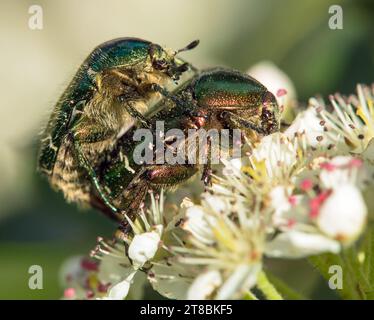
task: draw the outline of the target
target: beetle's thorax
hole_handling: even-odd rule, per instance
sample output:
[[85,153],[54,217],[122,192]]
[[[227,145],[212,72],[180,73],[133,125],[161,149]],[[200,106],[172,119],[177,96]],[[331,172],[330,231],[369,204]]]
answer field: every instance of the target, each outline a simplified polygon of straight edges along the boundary
[[[165,74],[159,71],[155,70],[147,64],[139,64],[138,68],[143,67],[142,72],[139,72],[134,75],[134,70],[123,68],[108,70],[96,76],[97,87],[97,91],[85,107],[85,117],[88,119],[108,128],[117,133],[125,127],[129,127],[135,122],[129,114],[126,108],[125,104],[131,104],[131,106],[144,115],[149,109],[153,105],[161,98],[160,94],[151,90],[150,85],[155,83],[164,86],[171,84],[171,79]],[[125,97],[123,101],[118,98],[121,96]]]

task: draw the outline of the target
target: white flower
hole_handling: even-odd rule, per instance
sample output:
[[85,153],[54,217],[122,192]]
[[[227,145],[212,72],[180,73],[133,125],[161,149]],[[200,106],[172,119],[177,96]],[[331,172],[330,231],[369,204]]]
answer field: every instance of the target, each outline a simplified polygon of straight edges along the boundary
[[98,272],[98,278],[102,281],[106,283],[112,283],[110,284],[116,283],[121,281],[131,273],[134,269],[131,262],[125,254],[125,248],[123,247],[121,252],[116,252],[112,248],[111,252],[104,255],[100,258],[100,266]]
[[177,257],[169,257],[157,262],[154,262],[152,268],[148,272],[148,279],[154,290],[155,290],[162,295],[170,299],[186,299],[186,295],[189,287],[194,279],[197,275],[200,270],[194,266],[188,267],[190,266],[183,265],[176,261]]
[[82,261],[86,258],[83,256],[79,255],[68,258],[66,261],[64,261],[60,268],[59,275],[60,284],[64,286],[70,286],[73,281],[76,282],[80,281],[79,282],[83,283],[84,280],[87,275],[87,270],[83,269],[82,266]]
[[132,279],[136,273],[136,270],[133,270],[124,280],[116,284],[110,288],[107,297],[104,299],[117,300],[121,300],[125,299],[129,291]]
[[[157,255],[160,250],[168,250],[164,243],[165,238],[176,223],[177,216],[173,216],[169,222],[166,218],[163,209],[163,191],[159,197],[151,194],[151,208],[144,212],[143,208],[134,222],[130,220],[129,221],[134,231],[134,235],[129,234],[122,238],[118,239],[116,243],[110,244],[99,237],[99,244],[92,253],[94,257],[100,260],[100,269],[98,275],[100,279],[104,279],[112,284],[107,295],[103,298],[110,299],[124,299],[132,287],[132,283],[133,279],[141,279],[137,281],[142,281],[143,278],[138,276],[140,269],[144,267],[151,269]],[[136,292],[135,295],[140,296]],[[134,288],[139,289],[139,287]]]
[[134,265],[135,266],[140,267],[144,265],[148,261],[152,259],[156,253],[159,247],[160,239],[160,235],[162,232],[162,225],[155,226],[158,230],[135,235],[131,242],[128,250],[128,254]]
[[343,242],[350,242],[357,239],[357,238],[361,233],[365,225],[367,217],[367,209],[362,196],[358,188],[351,184],[343,184],[333,190],[331,194],[322,205],[316,222],[320,230],[332,239],[336,239]]
[[[358,189],[366,185],[367,180],[362,160],[348,156],[331,157],[322,147],[318,152],[309,145],[299,146],[306,141],[300,139],[300,135],[287,137],[278,132],[262,139],[255,147],[250,155],[251,167],[242,166],[240,170],[235,172],[235,180],[231,175],[219,181],[225,188],[223,193],[227,198],[231,189],[231,197],[236,198],[238,203],[252,203],[252,206],[259,201],[258,207],[272,209],[271,219],[266,219],[266,214],[262,213],[267,225],[265,229],[269,240],[265,242],[265,254],[272,257],[302,258],[306,256],[328,252],[336,253],[341,250],[342,244],[346,245],[355,240],[361,234],[366,221],[366,211],[361,211],[362,207],[355,202],[360,211],[350,230],[344,230],[345,238],[325,231],[325,226],[320,225],[318,221],[322,209],[327,204],[333,189],[349,183],[356,189],[354,198],[358,198],[357,194],[361,197]],[[335,218],[325,222],[330,228],[341,227],[347,223],[351,223],[349,214],[339,214],[339,205],[329,209],[330,214]],[[351,200],[350,195],[345,195],[346,201]],[[339,223],[334,223],[334,219],[341,219]],[[247,192],[241,191],[242,187],[247,188]],[[213,190],[220,190],[214,186]],[[250,177],[244,174],[248,172]]]
[[324,138],[324,128],[322,124],[321,126],[322,120],[318,117],[314,108],[310,107],[308,109],[298,114],[296,118],[289,127],[285,130],[284,134],[291,139],[296,135],[300,135],[304,134],[307,142],[310,146],[315,147],[319,144],[327,145],[328,139]]
[[359,186],[362,186],[365,180],[366,172],[364,169],[362,160],[358,158],[354,158],[350,156],[337,156],[331,159],[328,159],[320,164],[322,170],[319,176],[319,178],[323,187],[328,189],[331,188],[335,188],[348,183],[355,184]]
[[335,144],[340,145],[341,151],[344,152],[344,148],[353,153],[359,154],[365,151],[374,136],[374,89],[359,84],[357,87],[358,96],[352,95],[347,99],[338,94],[330,97],[330,101],[334,109],[334,112],[327,111],[323,102],[314,98],[310,99],[310,104],[315,107],[321,118],[324,122],[327,131],[326,134],[330,140],[334,141]]
[[293,230],[281,233],[266,245],[265,249],[265,253],[268,257],[285,258],[300,258],[326,252],[338,253],[340,250],[340,246],[339,242],[330,239],[318,233],[309,233]]
[[216,300],[225,300],[229,299],[238,298],[247,290],[252,287],[256,284],[259,273],[261,269],[261,263],[255,264],[246,264],[238,265],[223,285],[219,289],[216,296]]
[[[195,279],[193,286],[189,291],[188,297],[195,299],[209,298],[220,299],[227,299],[236,297],[253,286],[256,282],[257,274],[261,264],[262,249],[265,233],[260,214],[256,208],[252,208],[242,200],[246,197],[233,189],[229,195],[224,188],[211,188],[222,193],[212,195],[208,192],[203,195],[201,205],[188,208],[186,215],[186,221],[180,226],[189,234],[179,246],[172,246],[171,250],[175,255],[179,264],[191,268],[191,274],[199,274],[199,270],[205,275]],[[231,203],[231,212],[224,212],[220,211],[221,206],[205,200],[207,196],[213,199],[219,195],[223,196],[224,200]],[[208,283],[206,289],[200,292],[195,289]],[[245,184],[235,183],[237,188],[241,189]],[[236,178],[228,175],[227,179],[231,181]]]
[[[284,133],[279,132],[249,143],[250,151],[248,157],[229,161],[223,159],[224,168],[221,175],[213,175],[213,186],[207,189],[196,203],[185,198],[179,208],[173,204],[164,212],[163,192],[160,197],[151,194],[151,206],[147,209],[142,208],[134,221],[129,221],[133,231],[114,242],[101,239],[93,254],[101,263],[86,264],[83,272],[73,263],[69,274],[74,276],[77,281],[68,283],[64,298],[125,299],[140,295],[130,293],[137,285],[141,296],[143,284],[147,279],[154,289],[165,297],[172,299],[233,299],[250,295],[251,288],[257,284],[257,280],[262,268],[262,259],[264,255],[270,258],[299,258],[326,253],[339,253],[345,246],[352,245],[361,235],[368,219],[368,210],[361,192],[366,192],[373,179],[374,149],[374,117],[373,92],[366,87],[358,86],[358,97],[344,98],[338,95],[330,99],[335,112],[329,112],[322,101],[311,99],[311,107],[301,113]],[[258,288],[264,292],[260,276]]]
[[[250,157],[254,170],[259,169],[257,175],[263,175],[258,180],[264,179],[272,181],[274,183],[281,181],[287,182],[290,176],[290,173],[297,162],[297,151],[294,144],[282,133],[274,133],[263,138],[259,144],[254,148]],[[256,176],[256,172],[252,173]],[[263,165],[266,170],[263,170]]]
[[283,186],[276,186],[271,190],[269,194],[270,196],[271,205],[274,211],[273,218],[274,223],[277,224],[281,224],[285,222],[283,217],[284,213],[290,210],[291,208],[291,203],[289,200],[289,191]]
[[191,233],[192,234],[203,243],[209,244],[213,244],[214,242],[212,231],[207,221],[206,222],[205,212],[203,208],[199,206],[192,206],[186,210],[185,219],[183,225],[183,229]]
[[206,204],[208,206],[218,212],[225,213],[229,212],[231,206],[227,199],[213,195],[209,194],[205,194],[203,200]]
[[215,292],[221,285],[223,281],[222,277],[219,271],[215,270],[210,270],[203,273],[196,278],[188,290],[187,297],[188,300],[203,300],[211,298]]
[[98,262],[83,256],[77,256],[70,258],[62,264],[60,275],[63,285],[65,289],[63,299],[78,299],[80,300],[85,299],[95,299],[104,297],[106,295],[109,284],[107,281],[98,278],[98,270],[99,266]]

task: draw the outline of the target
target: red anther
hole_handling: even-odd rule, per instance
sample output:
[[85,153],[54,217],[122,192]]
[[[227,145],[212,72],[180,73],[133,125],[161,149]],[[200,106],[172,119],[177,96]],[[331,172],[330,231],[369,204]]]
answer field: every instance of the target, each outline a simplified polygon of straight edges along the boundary
[[85,258],[81,260],[81,265],[82,269],[89,271],[98,271],[98,265],[93,261],[86,258]]
[[303,191],[307,191],[311,189],[313,187],[313,183],[311,179],[305,179],[301,182],[300,187]]
[[292,205],[290,206],[295,206],[297,204],[297,200],[296,196],[292,195],[288,197],[288,202]]
[[321,169],[322,169],[326,170],[330,172],[336,169],[336,166],[334,164],[327,162],[320,164]]

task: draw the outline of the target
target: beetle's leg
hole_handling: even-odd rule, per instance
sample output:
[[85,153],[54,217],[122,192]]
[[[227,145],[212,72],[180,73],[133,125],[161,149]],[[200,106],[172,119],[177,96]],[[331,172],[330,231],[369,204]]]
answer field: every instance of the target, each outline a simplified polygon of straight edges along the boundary
[[164,187],[173,186],[185,181],[194,175],[198,171],[198,167],[195,165],[152,165],[142,170],[142,172],[135,178],[132,181],[126,189],[123,195],[127,207],[125,210],[126,214],[132,219],[134,215],[129,214],[137,211],[148,190],[149,186],[157,188]]
[[90,199],[90,203],[91,207],[96,209],[103,213],[106,216],[112,220],[119,223],[122,221],[122,216],[120,216],[112,211],[104,202],[101,197],[95,194],[91,194]]
[[203,167],[203,171],[201,180],[203,181],[205,186],[210,186],[211,184],[211,177],[212,173],[211,164],[211,159],[212,155],[211,150],[211,138],[209,135],[207,138],[207,145],[206,143],[207,148],[206,152],[207,156],[206,163]]
[[185,102],[180,99],[176,96],[174,95],[166,89],[159,85],[155,83],[151,83],[153,84],[150,84],[152,90],[159,93],[163,96],[169,99],[176,104],[181,105],[185,104]]
[[139,173],[127,187],[122,196],[123,201],[121,201],[120,207],[125,209],[121,213],[121,218],[120,225],[117,231],[116,237],[119,238],[123,237],[131,231],[131,226],[128,220],[129,219],[133,221],[135,219],[141,205],[145,197],[149,187],[148,183]]
[[85,169],[90,178],[90,179],[99,195],[102,200],[103,200],[104,204],[108,206],[114,213],[118,213],[118,209],[111,204],[105,193],[102,189],[100,185],[99,181],[92,167],[89,163],[81,150],[79,142],[75,141],[74,142],[74,146],[77,153],[78,161],[80,165],[81,166]]
[[[102,86],[106,86],[108,91],[112,89],[112,87],[117,85],[117,89],[121,91],[116,97],[130,115],[132,117],[141,123],[144,127],[150,128],[150,125],[147,119],[133,106],[134,102],[134,99],[143,99],[143,96],[139,90],[140,83],[135,79],[134,80],[134,75],[124,72],[113,69],[104,74],[108,77],[102,76],[101,80]],[[103,84],[105,81],[105,85]]]
[[[134,220],[142,202],[143,202],[149,187],[153,187],[157,189],[164,187],[170,187],[185,181],[194,175],[198,171],[198,167],[195,165],[155,165],[146,168],[135,178],[133,180],[126,189],[123,194],[124,202],[122,205],[125,208],[124,213],[129,219]],[[126,218],[123,218],[121,225],[119,228],[116,236],[120,238],[128,233],[132,229]]]
[[87,123],[87,121],[81,121],[76,124],[67,136],[73,141],[79,141],[80,144],[84,143],[86,144],[100,142],[104,141],[111,138],[116,134],[112,129],[108,129],[97,123]]
[[182,182],[190,178],[198,171],[198,167],[195,165],[152,165],[142,170],[137,177],[133,179],[126,189],[123,195],[125,202],[124,202],[126,206],[125,213],[132,219],[136,213],[148,190],[149,186],[157,188],[162,187],[173,186]]
[[173,186],[185,181],[192,177],[198,170],[198,166],[194,165],[155,165],[147,169],[144,174],[145,179],[149,182],[151,186],[157,187],[168,186]]
[[120,96],[119,97],[119,101],[123,103],[126,110],[130,115],[132,117],[140,122],[143,126],[147,128],[151,128],[151,125],[146,117],[141,114],[133,105],[134,101],[130,101],[127,97],[127,95],[122,95]]
[[237,115],[236,114],[227,112],[225,116],[226,120],[231,121],[229,122],[233,123],[233,127],[242,127],[246,128],[251,129],[261,134],[266,134],[265,130],[261,127],[250,121],[243,119]]
[[94,187],[101,199],[108,208],[115,214],[119,214],[119,210],[114,206],[111,203],[102,189],[96,174],[94,170],[86,158],[83,152],[81,147],[80,140],[75,138],[72,132],[69,135],[69,137],[73,143],[79,165],[84,169],[85,169]]

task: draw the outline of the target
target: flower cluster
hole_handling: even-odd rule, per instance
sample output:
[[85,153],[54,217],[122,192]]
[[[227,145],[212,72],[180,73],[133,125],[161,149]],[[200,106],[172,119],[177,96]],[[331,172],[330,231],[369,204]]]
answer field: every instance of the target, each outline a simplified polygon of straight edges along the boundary
[[369,208],[364,196],[366,191],[370,190],[373,180],[374,151],[373,147],[374,129],[374,88],[358,85],[357,94],[347,97],[339,95],[331,96],[328,104],[312,97],[307,109],[299,113],[289,127],[282,132],[272,134],[249,146],[249,151],[244,158],[225,162],[222,174],[213,177],[213,185],[201,195],[200,203],[194,203],[186,197],[180,205],[165,204],[163,191],[158,195],[150,194],[151,206],[143,208],[135,221],[129,221],[134,232],[111,241],[98,239],[98,244],[91,254],[98,262],[83,263],[79,260],[80,268],[73,267],[79,271],[64,273],[68,288],[65,292],[65,298],[112,299],[139,298],[146,281],[163,296],[174,299],[225,299],[252,296],[251,289],[255,286],[261,287],[260,281],[264,279],[262,257],[277,258],[299,258],[328,252],[336,254],[345,248],[354,245],[362,234],[369,219]]

